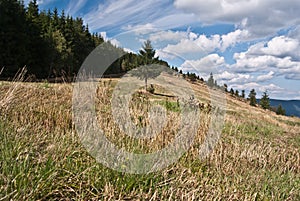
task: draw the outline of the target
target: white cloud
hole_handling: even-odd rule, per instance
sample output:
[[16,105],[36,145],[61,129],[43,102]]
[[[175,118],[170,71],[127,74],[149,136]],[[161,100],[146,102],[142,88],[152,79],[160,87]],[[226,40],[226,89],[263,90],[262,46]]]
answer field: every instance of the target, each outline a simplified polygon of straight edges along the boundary
[[[180,39],[186,38],[188,37],[188,33],[180,31],[172,32],[174,31],[169,30],[167,31],[162,31],[155,33],[150,34],[150,35],[149,39],[153,42],[172,41],[178,42],[182,40]],[[195,35],[190,36],[193,38],[197,37],[196,33]]]
[[181,9],[189,13],[193,13],[198,16],[199,20],[204,23],[212,23],[219,22],[232,23],[237,25],[241,25],[248,28],[252,34],[259,36],[264,36],[276,33],[278,30],[287,28],[299,23],[299,13],[300,5],[298,0],[284,0],[286,1],[278,0],[209,0],[211,1],[203,0],[175,0],[174,5],[176,8]]
[[[55,1],[59,1],[57,0],[37,0],[37,4],[40,5],[45,5]],[[25,0],[24,3],[25,6],[27,6],[31,0]]]
[[223,35],[221,36],[222,42],[222,48],[221,46],[222,51],[224,51],[229,47],[234,45],[239,42],[244,41],[249,38],[250,35],[248,31],[246,30],[241,30],[239,29],[233,32],[227,33],[229,34]]
[[267,43],[265,42],[261,42],[254,45],[249,48],[248,53],[250,55],[269,55],[282,58],[290,56],[291,57],[298,59],[300,59],[299,43],[298,39],[291,38],[286,36],[279,36],[273,38],[269,41]]
[[257,81],[260,82],[264,82],[272,79],[273,78],[275,73],[272,71],[270,72],[266,75],[262,75],[257,77]]
[[[125,0],[111,0],[109,1],[99,1],[100,3],[90,12],[84,16],[84,20],[90,25],[91,30],[96,31],[101,29],[102,30],[110,31],[114,29],[119,30],[124,27],[125,28],[129,26],[134,27],[138,25],[142,26],[150,23],[154,26],[153,21],[166,19],[164,23],[174,22],[175,17],[170,17],[171,19],[167,19],[167,16],[171,16],[174,12],[172,6],[169,2],[162,1],[158,0],[147,1]],[[109,28],[111,30],[105,30]],[[183,15],[188,15],[187,13]]]
[[149,34],[155,32],[159,31],[158,30],[158,28],[156,28],[153,24],[149,23],[146,24],[133,26],[131,25],[129,25],[125,27],[123,27],[123,30],[127,31],[125,32],[134,33],[136,35],[144,35]]
[[[279,75],[285,75],[291,79],[294,79],[298,77],[300,65],[300,44],[298,39],[291,38],[286,36],[279,36],[273,38],[266,42],[260,42],[249,47],[249,48],[246,52],[236,53],[234,54],[234,58],[236,61],[236,63],[230,66],[231,70],[238,72],[269,72],[271,71]],[[272,76],[269,75],[268,77],[260,77],[259,81]],[[287,75],[288,72],[291,75]]]
[[253,78],[254,77],[249,74],[245,74],[231,73],[227,71],[224,71],[224,72],[217,74],[214,75],[215,79],[221,82],[222,83],[230,84],[241,83],[245,83],[250,82]]
[[178,40],[182,38],[177,44],[170,44],[166,46],[163,50],[167,52],[173,52],[177,54],[182,55],[192,53],[197,53],[204,56],[217,50],[225,51],[229,47],[233,46],[238,43],[246,40],[249,36],[249,32],[245,30],[237,30],[224,35],[220,35],[216,34],[211,36],[202,35],[198,35],[192,32],[174,32],[170,31],[166,32],[162,32],[161,34],[155,35],[156,37],[152,39],[158,40],[158,38],[164,39],[168,39],[172,38]]
[[211,72],[215,73],[216,72],[218,71],[218,68],[223,66],[224,64],[225,66],[225,61],[224,57],[220,57],[219,55],[215,54],[211,54],[199,60],[189,60],[184,62],[181,66],[181,67],[183,70],[184,71],[192,72],[196,72],[199,74],[205,73],[207,74]]
[[247,89],[248,90],[255,89],[255,91],[259,93],[264,93],[262,92],[268,91],[271,97],[276,97],[274,96],[282,95],[282,93],[286,93],[286,91],[285,89],[274,84],[270,84],[266,85],[259,84],[255,82],[248,82],[250,83],[240,84],[235,84],[230,87],[233,87],[234,89],[243,90]]
[[67,13],[71,15],[75,15],[78,11],[84,7],[87,2],[87,0],[78,0],[76,1],[70,1],[67,7],[66,12]]
[[102,37],[104,41],[107,41],[108,40],[107,33],[105,32],[100,32],[100,36]]
[[108,37],[106,32],[100,32],[100,34],[104,41],[108,41],[113,45],[117,47],[123,48],[123,50],[129,53],[134,53],[134,51],[128,48],[126,48],[122,47],[122,46],[121,42],[114,38],[110,38]]
[[294,66],[293,68],[285,69],[280,69],[279,72],[280,74],[285,76],[286,79],[296,80],[300,80],[300,63],[299,61],[298,65]]
[[[297,52],[299,53],[298,49],[299,47],[299,41],[295,39],[290,38],[283,36],[279,36],[281,37],[277,37],[273,38],[269,43],[268,41],[267,47],[263,48],[262,47],[262,52],[264,52],[266,54],[282,57],[291,56]],[[297,56],[299,56],[298,54]]]
[[176,54],[169,52],[164,51],[160,49],[159,49],[155,51],[157,52],[156,53],[155,57],[159,56],[161,58],[166,59],[170,59],[172,60],[176,58],[180,58],[180,56]]

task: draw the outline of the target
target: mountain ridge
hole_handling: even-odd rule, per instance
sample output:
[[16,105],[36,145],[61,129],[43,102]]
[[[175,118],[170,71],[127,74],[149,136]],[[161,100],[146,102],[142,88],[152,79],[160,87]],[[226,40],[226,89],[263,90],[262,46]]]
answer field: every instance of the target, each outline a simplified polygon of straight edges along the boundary
[[[274,99],[270,99],[270,103],[271,107],[275,107],[277,108],[281,103],[282,107],[286,110],[286,115],[289,116],[295,116],[300,117],[300,100],[286,100]],[[259,102],[260,100],[261,99],[256,100]]]

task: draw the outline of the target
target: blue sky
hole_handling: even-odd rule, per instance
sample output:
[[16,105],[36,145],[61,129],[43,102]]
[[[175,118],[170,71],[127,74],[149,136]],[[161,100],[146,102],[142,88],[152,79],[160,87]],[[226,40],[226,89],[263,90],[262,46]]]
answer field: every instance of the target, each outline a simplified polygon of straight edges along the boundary
[[124,48],[128,51],[138,51],[145,40],[150,39],[157,51],[157,55],[171,64],[179,67],[185,71],[195,72],[206,79],[209,73],[213,73],[219,84],[226,83],[235,89],[248,91],[255,87],[259,97],[263,91],[268,90],[271,98],[286,99],[300,99],[300,16],[299,12],[300,8],[299,0],[209,0],[153,0],[149,1],[143,0],[72,0],[39,0],[40,9],[52,9],[56,6],[59,10],[63,9],[72,16],[81,16],[93,32],[101,32],[107,40],[111,40],[114,44]]

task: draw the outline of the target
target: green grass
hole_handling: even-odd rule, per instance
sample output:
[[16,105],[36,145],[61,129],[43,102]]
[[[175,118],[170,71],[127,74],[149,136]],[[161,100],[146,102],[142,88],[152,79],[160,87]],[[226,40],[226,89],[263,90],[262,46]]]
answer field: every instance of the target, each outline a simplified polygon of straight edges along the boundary
[[[296,134],[291,132],[291,128],[297,128],[288,124],[286,129],[255,115],[228,113],[229,118],[226,122],[221,139],[211,154],[204,161],[198,158],[198,147],[207,131],[209,123],[209,118],[206,113],[202,113],[201,126],[195,139],[195,143],[188,152],[183,155],[178,162],[161,171],[142,175],[133,175],[114,171],[100,164],[85,150],[78,137],[72,123],[71,103],[72,91],[69,85],[42,87],[33,84],[16,90],[17,96],[4,108],[0,108],[0,200],[151,200],[281,200],[293,200],[298,201],[300,197],[300,143],[292,144],[290,140],[297,141]],[[123,137],[111,122],[110,110],[107,106],[111,92],[111,87],[107,82],[99,94],[99,102],[104,104],[97,109],[103,113],[99,120],[101,125],[106,125],[107,137],[121,147],[124,142],[128,149],[139,153],[154,151],[161,146],[161,142],[170,135],[168,140],[172,140],[172,132],[175,126],[176,118],[171,118],[163,134],[142,144]],[[146,123],[146,117],[144,107],[148,100],[146,96],[141,102],[136,102],[132,106],[133,115],[138,123]],[[153,104],[161,104],[173,115],[177,116],[180,110],[176,102],[162,100]],[[1,85],[0,90],[0,97],[8,91],[7,85]],[[142,107],[142,111],[137,110]],[[139,116],[144,118],[139,120]]]
[[171,111],[173,112],[180,113],[181,111],[180,105],[176,102],[168,101],[169,100],[165,100],[163,101],[157,101],[158,104],[164,106],[162,107],[166,108],[167,111]]

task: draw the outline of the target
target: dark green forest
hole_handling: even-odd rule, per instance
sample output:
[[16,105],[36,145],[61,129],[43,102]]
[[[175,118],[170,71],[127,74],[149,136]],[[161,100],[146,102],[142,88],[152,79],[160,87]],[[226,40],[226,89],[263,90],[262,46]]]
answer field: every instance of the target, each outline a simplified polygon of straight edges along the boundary
[[[82,18],[76,18],[66,15],[63,10],[60,14],[57,9],[40,11],[36,0],[31,1],[26,7],[22,1],[14,0],[0,0],[0,70],[3,69],[1,77],[7,78],[12,77],[17,73],[20,68],[26,67],[29,75],[41,79],[64,76],[67,77],[75,77],[86,57],[98,46],[103,43],[107,43],[104,47],[115,48],[119,51],[123,51],[123,56],[114,62],[107,70],[105,74],[116,74],[123,73],[145,63],[140,55],[124,52],[123,49],[115,47],[109,42],[105,42],[103,38],[97,33],[91,33],[87,24],[85,25]],[[169,66],[166,62],[154,58],[160,63]]]
[[[12,79],[25,65],[27,72],[26,76],[32,81],[47,79],[48,81],[52,78],[67,78],[63,81],[73,81],[80,69],[87,56],[97,47],[102,44],[101,49],[105,48],[106,55],[100,55],[99,60],[109,60],[109,53],[117,53],[121,57],[113,57],[118,59],[110,64],[104,74],[110,77],[114,76],[118,77],[135,68],[143,65],[152,64],[158,64],[168,66],[183,77],[192,81],[199,80],[203,82],[205,81],[194,73],[189,72],[185,73],[177,67],[170,67],[168,63],[155,56],[155,51],[151,45],[151,41],[146,41],[138,54],[125,52],[122,48],[113,46],[109,41],[104,41],[103,37],[99,34],[90,32],[88,25],[85,25],[82,18],[66,15],[63,10],[60,14],[57,9],[51,10],[40,10],[36,0],[32,0],[29,4],[25,6],[23,1],[17,0],[0,0],[0,73],[1,79]],[[227,85],[219,86],[211,73],[207,83],[208,86],[222,89],[234,96],[245,99],[245,90],[240,96],[238,90],[234,91],[234,89],[228,90]],[[253,88],[249,95],[251,105],[256,107],[256,93]],[[269,100],[266,101],[267,107],[262,107],[269,110]],[[99,66],[99,68],[105,68],[108,66]]]

